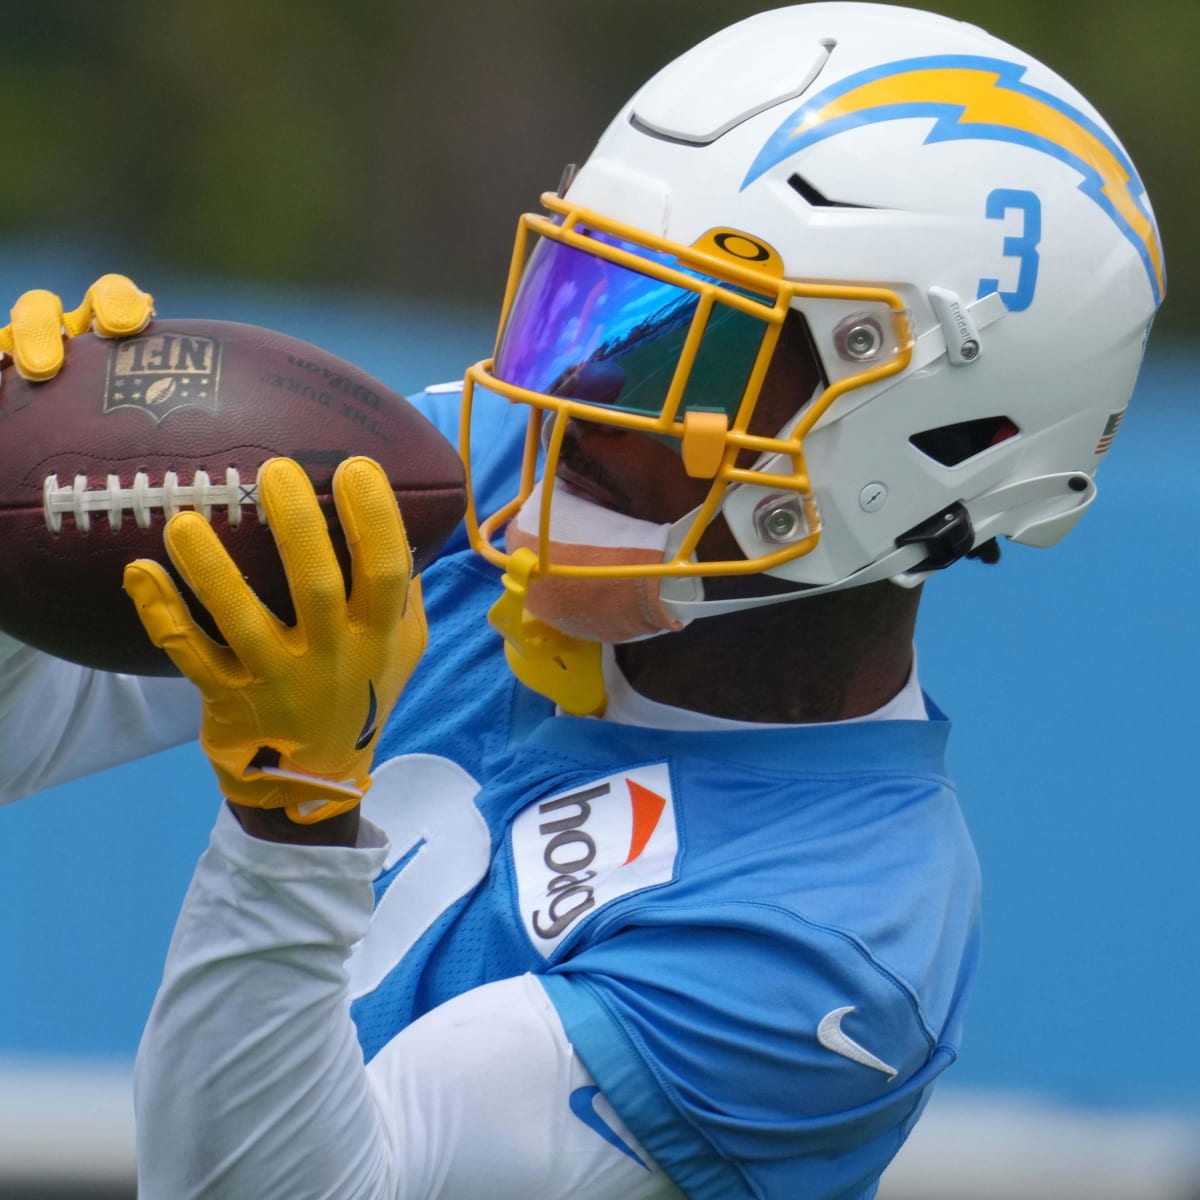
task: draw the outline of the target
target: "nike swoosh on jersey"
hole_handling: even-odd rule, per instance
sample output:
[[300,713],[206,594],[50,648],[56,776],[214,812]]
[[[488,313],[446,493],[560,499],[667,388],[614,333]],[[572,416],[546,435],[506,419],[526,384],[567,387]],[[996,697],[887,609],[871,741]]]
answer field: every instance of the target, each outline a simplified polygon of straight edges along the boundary
[[839,1055],[887,1075],[890,1081],[898,1075],[897,1070],[871,1053],[841,1030],[841,1022],[846,1015],[855,1011],[854,1006],[846,1006],[832,1010],[819,1023],[817,1031],[818,1042],[825,1048]]
[[607,1142],[635,1161],[647,1171],[651,1169],[648,1165],[607,1123],[594,1107],[594,1102],[601,1089],[597,1086],[583,1086],[574,1090],[569,1097],[570,1107],[575,1116]]

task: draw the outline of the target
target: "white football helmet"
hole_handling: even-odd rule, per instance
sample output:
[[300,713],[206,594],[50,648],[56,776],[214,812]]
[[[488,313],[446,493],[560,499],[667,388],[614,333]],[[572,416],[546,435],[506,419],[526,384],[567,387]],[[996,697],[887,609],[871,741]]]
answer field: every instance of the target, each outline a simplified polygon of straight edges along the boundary
[[[677,443],[689,474],[712,481],[705,502],[670,529],[664,554],[623,564],[583,565],[556,552],[553,488],[535,493],[533,577],[653,578],[667,611],[684,619],[886,578],[912,584],[997,535],[1043,547],[1057,542],[1095,498],[1094,474],[1126,409],[1166,278],[1157,226],[1139,175],[1106,122],[1078,92],[1038,61],[972,25],[910,9],[863,3],[811,3],[764,12],[716,34],[663,69],[631,99],[566,188],[543,199],[551,215],[523,217],[495,356],[471,369],[465,390],[466,428],[476,385],[533,407],[523,492],[489,521],[470,510],[476,548],[505,567],[514,561],[491,538],[530,498],[544,453],[548,480],[571,417],[641,430]],[[802,321],[822,383],[773,437],[748,432],[780,333]],[[701,576],[764,574],[788,589],[784,595],[706,597]],[[722,513],[745,558],[718,563],[694,561],[699,537]]]

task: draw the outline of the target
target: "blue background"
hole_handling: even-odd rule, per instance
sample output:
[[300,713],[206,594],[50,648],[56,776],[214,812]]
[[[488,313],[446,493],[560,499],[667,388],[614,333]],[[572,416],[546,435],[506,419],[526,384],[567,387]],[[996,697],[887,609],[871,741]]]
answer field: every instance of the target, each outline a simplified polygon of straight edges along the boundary
[[[955,1085],[1038,1090],[1066,1100],[1106,1106],[1200,1109],[1200,955],[1196,953],[1200,895],[1196,865],[1200,826],[1190,694],[1199,670],[1194,460],[1200,422],[1193,400],[1197,362],[1167,347],[1151,354],[1139,391],[1099,476],[1100,496],[1077,530],[1051,553],[1007,545],[999,567],[961,563],[927,586],[919,637],[922,680],[956,722],[951,759],[985,870],[985,957],[962,1058],[951,1074]],[[63,787],[0,812],[0,1057],[131,1058],[153,995],[176,909],[217,807],[209,767],[194,744]],[[491,326],[487,312],[342,301],[177,282],[159,291],[162,315],[215,316],[273,326],[341,353],[404,392],[460,376],[463,365],[490,352]],[[37,279],[72,296],[92,277],[90,263],[50,273],[41,254]],[[10,260],[3,275],[13,296],[32,275]]]

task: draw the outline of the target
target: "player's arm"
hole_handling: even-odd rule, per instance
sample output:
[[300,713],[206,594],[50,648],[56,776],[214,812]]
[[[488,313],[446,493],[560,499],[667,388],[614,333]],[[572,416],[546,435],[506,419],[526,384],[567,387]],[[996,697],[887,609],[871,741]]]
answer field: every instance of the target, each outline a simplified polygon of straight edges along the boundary
[[195,739],[199,718],[199,697],[185,679],[143,678],[92,671],[33,649],[0,634],[0,803],[8,803],[55,785]]
[[274,844],[248,837],[225,811],[193,881],[173,939],[164,978],[140,1047],[136,1073],[139,1193],[146,1200],[318,1200],[355,1196],[359,1200],[665,1200],[679,1195],[595,1090],[537,979],[526,977],[486,985],[431,1011],[389,1041],[365,1068],[349,1007],[347,957],[371,919],[373,878],[385,858],[376,828],[364,820],[359,847],[316,848]]
[[[215,620],[228,644],[216,645],[199,629],[163,569],[145,561],[130,566],[125,583],[150,634],[198,687],[203,697],[201,742],[230,801],[189,889],[141,1049],[137,1078],[140,1194],[149,1197],[381,1197],[573,1196],[607,1200],[656,1194],[638,1189],[654,1169],[641,1161],[635,1168],[589,1125],[573,1130],[572,1089],[588,1086],[541,989],[457,1004],[397,1038],[366,1070],[350,1014],[346,958],[367,931],[387,843],[375,826],[357,823],[357,800],[368,790],[371,746],[425,645],[425,625],[404,527],[389,483],[374,462],[352,458],[336,472],[332,489],[353,565],[349,597],[311,486],[295,463],[273,459],[261,472],[261,498],[291,586],[297,624],[286,627],[262,607],[203,519],[183,511],[169,521],[164,538],[173,563]],[[608,1168],[583,1155],[565,1171],[556,1154],[568,1129],[595,1151],[620,1183],[599,1188]]]
[[[106,675],[46,655],[0,634],[0,802],[10,801],[47,787],[193,739],[198,720],[198,700],[186,681]],[[0,330],[0,367],[37,382],[53,377],[63,365],[65,339],[90,330],[102,336],[117,337],[139,333],[153,316],[153,299],[124,276],[106,275],[90,287],[79,307],[66,313],[59,298],[45,289],[26,292],[13,306],[10,323]]]

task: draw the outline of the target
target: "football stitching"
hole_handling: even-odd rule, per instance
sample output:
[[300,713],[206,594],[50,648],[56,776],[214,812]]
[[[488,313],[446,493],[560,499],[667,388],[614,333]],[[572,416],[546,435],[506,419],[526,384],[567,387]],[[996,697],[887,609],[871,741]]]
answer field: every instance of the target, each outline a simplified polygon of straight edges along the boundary
[[143,530],[150,527],[153,514],[160,511],[168,518],[184,508],[191,508],[210,521],[213,508],[226,508],[229,528],[238,528],[243,508],[255,508],[260,524],[266,524],[265,514],[259,502],[258,482],[244,483],[236,467],[226,468],[224,481],[214,483],[207,471],[196,470],[190,484],[180,483],[177,471],[165,471],[162,486],[151,486],[146,471],[135,472],[131,486],[124,487],[118,475],[109,474],[104,488],[89,488],[87,475],[76,475],[71,484],[60,486],[56,474],[47,475],[43,483],[43,514],[46,526],[54,535],[61,532],[64,514],[70,514],[79,533],[90,533],[92,512],[107,517],[110,531],[121,529],[126,511],[132,512],[136,525]]

